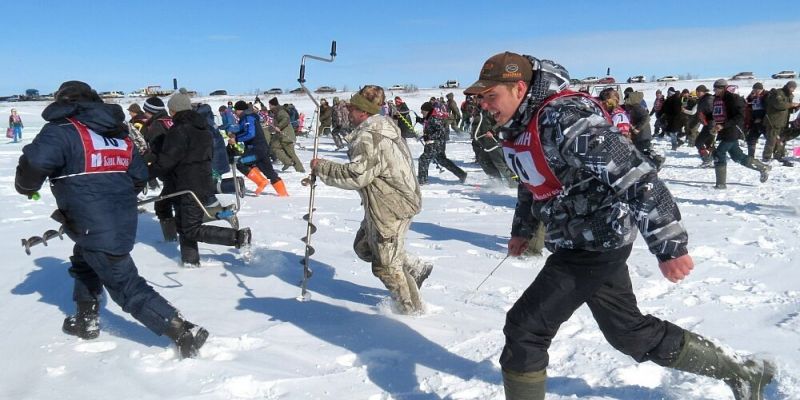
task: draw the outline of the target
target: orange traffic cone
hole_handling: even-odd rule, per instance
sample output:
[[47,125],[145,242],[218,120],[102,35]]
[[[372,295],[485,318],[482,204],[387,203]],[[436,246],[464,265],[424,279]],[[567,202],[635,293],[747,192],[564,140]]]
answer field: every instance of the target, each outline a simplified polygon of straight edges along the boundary
[[257,167],[252,167],[250,171],[247,175],[248,178],[254,182],[257,186],[255,193],[257,196],[269,185],[269,181],[261,172]]
[[272,183],[272,185],[279,197],[285,197],[289,196],[288,192],[286,190],[284,183],[281,178],[278,180]]

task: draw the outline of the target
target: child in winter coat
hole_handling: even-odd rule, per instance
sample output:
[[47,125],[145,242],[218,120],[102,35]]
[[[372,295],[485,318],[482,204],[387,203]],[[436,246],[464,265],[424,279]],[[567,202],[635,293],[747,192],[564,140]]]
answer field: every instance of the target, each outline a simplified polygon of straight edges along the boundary
[[21,118],[17,113],[16,109],[11,109],[11,114],[9,118],[9,129],[14,135],[9,137],[12,138],[14,143],[21,141],[23,125]]

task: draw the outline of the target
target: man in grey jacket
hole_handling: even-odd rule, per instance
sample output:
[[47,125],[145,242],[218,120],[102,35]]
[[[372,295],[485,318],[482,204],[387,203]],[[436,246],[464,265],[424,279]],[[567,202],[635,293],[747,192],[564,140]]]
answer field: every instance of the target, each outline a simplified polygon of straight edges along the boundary
[[366,214],[354,241],[354,249],[359,258],[371,263],[373,274],[385,284],[401,315],[425,311],[418,290],[432,270],[432,264],[423,262],[407,253],[404,248],[405,237],[414,215],[419,213],[421,206],[421,192],[412,167],[413,163],[409,149],[401,137],[399,128],[390,118],[379,115],[380,105],[385,100],[383,89],[378,86],[367,85],[352,97],[348,105],[349,117],[353,131],[347,137],[349,163],[342,164],[317,158],[311,161],[312,172],[325,184],[347,190],[358,190]]

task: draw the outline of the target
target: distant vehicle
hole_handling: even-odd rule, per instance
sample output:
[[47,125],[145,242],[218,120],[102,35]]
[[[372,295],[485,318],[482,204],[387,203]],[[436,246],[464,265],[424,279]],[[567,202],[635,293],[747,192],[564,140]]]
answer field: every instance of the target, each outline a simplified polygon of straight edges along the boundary
[[158,85],[151,85],[144,89],[143,89],[146,96],[156,96],[163,97],[172,95],[175,91],[171,89],[163,89]]
[[616,82],[614,78],[610,76],[606,76],[597,80],[597,83],[602,84],[611,84]]
[[621,88],[619,84],[611,83],[613,84],[597,84],[588,86],[585,90],[589,94],[594,97],[598,97],[601,91],[605,90],[607,88],[612,88],[617,91],[621,96],[622,94]]
[[657,82],[672,82],[680,80],[678,78],[678,77],[670,75],[668,75],[657,79]]
[[25,92],[25,97],[24,95],[25,100],[39,100],[40,98],[40,94],[38,90],[36,89],[27,89]]
[[228,94],[226,90],[216,90],[209,93],[209,96],[224,96]]
[[599,78],[594,76],[590,76],[585,78],[580,81],[582,83],[597,83],[599,79]]
[[337,91],[336,88],[335,88],[328,86],[321,86],[315,90],[315,93],[334,93]]
[[405,90],[405,86],[397,84],[391,86],[386,90],[393,90],[398,91]]
[[459,88],[460,85],[458,81],[456,80],[449,80],[444,83],[445,84],[439,85],[439,88]]
[[146,97],[148,96],[145,89],[141,89],[139,90],[133,91],[128,94],[129,97]]
[[0,101],[9,102],[17,102],[21,101],[21,96],[17,95],[14,95],[10,96],[0,97]]
[[570,84],[573,86],[579,85],[581,84],[581,80],[580,79],[572,78],[570,80]]
[[796,72],[791,70],[784,70],[770,76],[774,79],[795,79],[797,76]]
[[263,93],[269,95],[274,95],[283,94],[283,90],[279,88],[272,88],[268,90]]
[[732,76],[731,80],[754,79],[755,79],[755,77],[752,72],[741,72]]
[[627,79],[627,83],[643,83],[647,82],[646,78],[644,76],[640,75],[636,76],[632,76]]
[[296,94],[300,94],[305,93],[305,90],[301,87],[294,89],[289,92],[289,93]]
[[97,94],[102,98],[120,98],[124,97],[124,92],[120,91],[104,91]]

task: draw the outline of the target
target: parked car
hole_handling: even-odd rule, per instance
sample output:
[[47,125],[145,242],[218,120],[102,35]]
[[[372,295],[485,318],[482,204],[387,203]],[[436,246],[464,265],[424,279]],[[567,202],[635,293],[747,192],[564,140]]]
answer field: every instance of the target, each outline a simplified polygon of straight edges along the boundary
[[209,96],[223,96],[228,94],[226,90],[216,90],[209,93]]
[[632,76],[627,79],[627,83],[643,83],[647,82],[646,78],[644,76],[640,75],[636,76]]
[[124,92],[120,91],[105,91],[98,93],[101,98],[107,98],[105,99],[114,98],[120,98],[124,97]]
[[614,78],[610,76],[606,76],[597,80],[597,83],[604,84],[610,84],[615,83],[615,78]]
[[300,94],[305,93],[305,91],[302,87],[298,87],[298,88],[292,90],[288,93],[295,94]]
[[680,80],[678,78],[678,77],[670,75],[668,75],[657,79],[657,82],[671,82]]
[[283,93],[282,89],[278,88],[272,88],[268,90],[263,93],[269,95],[274,95],[283,94]]
[[581,83],[597,83],[599,79],[599,78],[592,76],[588,77],[587,77],[581,80]]
[[731,80],[754,79],[755,79],[755,77],[752,72],[741,72],[732,76]]
[[797,76],[796,72],[791,70],[784,70],[770,76],[774,79],[795,79]]
[[405,89],[406,88],[402,85],[396,84],[389,87],[388,86],[388,90],[393,90],[400,91]]
[[321,86],[315,90],[315,93],[334,93],[337,91],[336,88],[335,88],[328,86]]
[[458,81],[456,80],[449,80],[444,83],[445,84],[439,85],[439,88],[458,88],[460,85]]
[[575,86],[582,84],[580,79],[572,78],[570,80],[570,85]]

